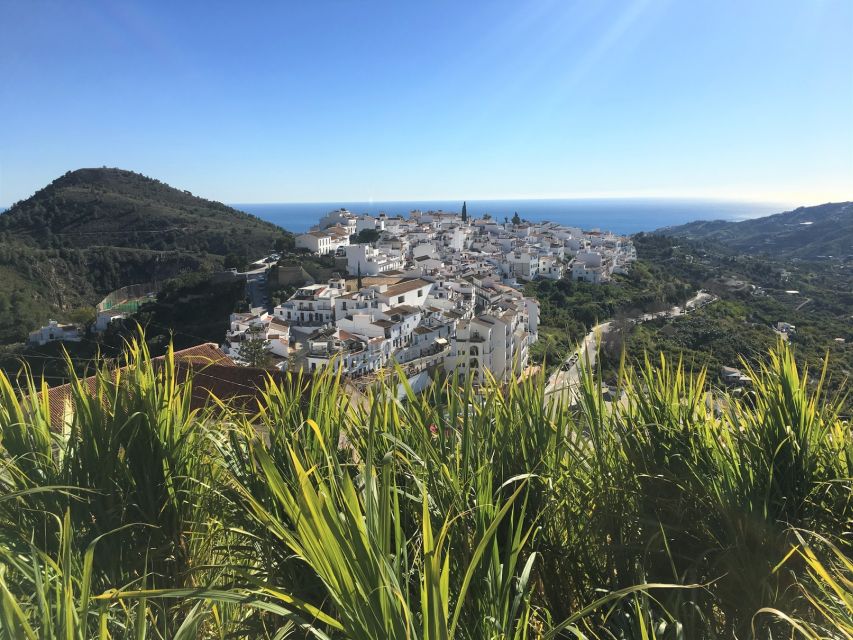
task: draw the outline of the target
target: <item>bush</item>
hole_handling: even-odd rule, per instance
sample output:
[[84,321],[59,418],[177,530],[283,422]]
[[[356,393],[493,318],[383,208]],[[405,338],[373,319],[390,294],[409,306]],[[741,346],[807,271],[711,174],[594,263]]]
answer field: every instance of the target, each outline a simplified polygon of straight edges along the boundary
[[290,375],[282,385],[268,384],[255,414],[213,400],[197,411],[192,378],[179,382],[171,355],[156,367],[139,341],[120,375],[105,366],[91,385],[74,379],[65,433],[51,432],[47,398],[32,380],[21,392],[0,376],[0,637],[188,637],[445,638],[670,638],[791,637],[791,623],[833,639],[849,633],[850,540],[853,440],[849,424],[838,418],[839,403],[819,388],[810,391],[788,348],[779,346],[752,375],[755,388],[748,398],[729,397],[665,358],[619,374],[622,401],[607,405],[594,372],[584,371],[572,405],[563,397],[545,397],[543,377],[477,389],[454,378],[399,401],[390,379],[360,394],[333,374]]

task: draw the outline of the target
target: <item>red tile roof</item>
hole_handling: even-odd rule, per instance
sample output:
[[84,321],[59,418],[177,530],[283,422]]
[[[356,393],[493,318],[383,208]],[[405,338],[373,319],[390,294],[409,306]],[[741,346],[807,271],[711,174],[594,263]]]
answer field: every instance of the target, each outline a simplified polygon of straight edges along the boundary
[[[267,369],[240,367],[213,343],[206,343],[174,352],[178,381],[183,384],[192,373],[193,385],[191,404],[192,408],[201,408],[209,402],[212,395],[241,409],[257,410],[256,402],[268,379],[281,383],[287,375],[277,369]],[[48,399],[52,429],[61,430],[72,398],[72,389],[70,383],[48,389]],[[97,376],[90,376],[82,381],[90,393],[94,394],[97,387]],[[164,355],[151,360],[155,363],[163,363]]]

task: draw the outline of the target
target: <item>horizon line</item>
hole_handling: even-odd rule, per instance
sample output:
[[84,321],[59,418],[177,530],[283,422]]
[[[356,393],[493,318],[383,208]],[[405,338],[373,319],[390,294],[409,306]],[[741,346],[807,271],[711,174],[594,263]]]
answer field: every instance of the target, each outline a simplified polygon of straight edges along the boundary
[[[528,201],[594,200],[663,200],[693,202],[711,202],[791,207],[818,206],[817,204],[799,204],[789,200],[775,200],[750,197],[730,197],[689,195],[660,195],[638,194],[625,195],[603,194],[584,194],[580,195],[552,196],[483,197],[445,198],[434,197],[418,198],[413,197],[393,199],[388,198],[378,199],[372,198],[368,199],[342,198],[322,200],[273,200],[253,201],[223,200],[226,204],[235,205],[302,204],[308,205],[321,204],[351,203],[358,204],[456,202],[497,202]],[[829,204],[851,201],[848,199],[828,199],[818,204]]]
[[[771,207],[779,207],[786,211],[798,208],[840,203],[853,201],[853,197],[822,199],[818,198],[786,199],[766,199],[752,196],[683,195],[675,194],[663,195],[654,193],[642,192],[631,194],[616,194],[604,192],[592,192],[564,195],[498,197],[486,197],[440,198],[436,197],[393,199],[367,199],[343,198],[322,200],[282,200],[242,201],[223,199],[217,201],[233,207],[244,205],[317,205],[322,204],[333,205],[356,204],[361,205],[368,204],[373,205],[385,203],[434,203],[463,202],[501,202],[522,201],[601,200],[599,201],[614,200],[696,202],[756,205]],[[5,211],[10,209],[15,203],[0,205],[0,210]],[[193,193],[198,197],[210,200],[215,199]],[[803,200],[808,200],[811,204],[803,204]],[[21,202],[32,196],[17,201]]]

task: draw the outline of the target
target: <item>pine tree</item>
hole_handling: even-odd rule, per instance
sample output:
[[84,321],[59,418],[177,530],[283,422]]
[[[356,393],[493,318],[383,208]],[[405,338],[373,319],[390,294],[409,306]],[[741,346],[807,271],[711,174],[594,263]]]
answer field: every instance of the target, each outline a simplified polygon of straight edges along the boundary
[[516,211],[512,219],[512,224],[517,225],[521,224],[521,219],[518,213]]
[[271,358],[268,349],[269,342],[258,332],[250,330],[246,332],[244,339],[240,344],[239,349],[239,356],[248,366],[262,368],[269,367]]
[[467,202],[463,200],[463,203],[461,215],[462,222],[464,223],[468,221],[467,208]]

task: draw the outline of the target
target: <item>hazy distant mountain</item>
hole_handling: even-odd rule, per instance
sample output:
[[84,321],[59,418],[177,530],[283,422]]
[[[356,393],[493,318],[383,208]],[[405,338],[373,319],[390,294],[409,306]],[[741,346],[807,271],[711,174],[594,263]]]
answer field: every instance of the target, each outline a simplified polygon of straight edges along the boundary
[[27,199],[13,205],[9,210],[0,214],[0,343],[23,338],[37,324],[75,308],[91,306],[109,291],[125,285],[164,279],[182,272],[219,268],[228,254],[251,259],[261,257],[275,245],[292,246],[293,236],[275,225],[217,202],[207,200],[131,171],[104,168],[76,170],[65,174]]
[[738,222],[716,221],[699,221],[658,230],[659,233],[691,239],[716,241],[736,251],[747,253],[766,253],[781,257],[813,259],[829,256],[842,257],[853,255],[853,201],[798,208],[788,212]]

